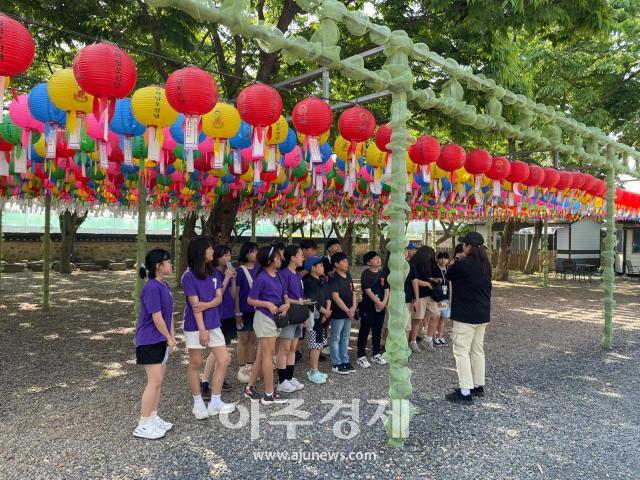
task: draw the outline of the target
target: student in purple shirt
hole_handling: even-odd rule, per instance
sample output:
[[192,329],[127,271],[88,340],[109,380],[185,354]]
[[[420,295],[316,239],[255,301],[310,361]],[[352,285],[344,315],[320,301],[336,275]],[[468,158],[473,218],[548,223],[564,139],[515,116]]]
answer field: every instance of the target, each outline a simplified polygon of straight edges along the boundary
[[258,250],[258,245],[253,242],[245,242],[241,247],[238,259],[241,265],[236,271],[236,289],[235,321],[238,332],[237,357],[239,369],[237,375],[238,381],[242,383],[248,383],[250,378],[255,358],[255,351],[256,339],[253,327],[255,309],[247,303],[249,293],[257,274],[256,258]]
[[[220,397],[226,369],[230,363],[230,358],[220,326],[220,316],[217,308],[221,303],[231,275],[225,275],[222,283],[215,273],[213,262],[214,251],[210,242],[205,236],[191,240],[188,249],[188,269],[183,275],[181,280],[186,299],[183,325],[186,345],[189,353],[189,363],[187,377],[194,401],[193,413],[198,420],[224,413],[230,413],[235,410],[235,404],[224,403]],[[213,375],[211,400],[207,409],[201,394],[201,386],[199,374],[202,361],[202,349],[211,348],[217,365]],[[206,382],[212,377],[205,377]]]
[[[291,324],[282,329],[279,335],[279,342],[277,350],[277,365],[279,380],[278,391],[289,393],[303,389],[304,385],[294,377],[296,347],[303,332],[303,324]],[[302,266],[304,258],[301,248],[297,245],[291,245],[286,248],[284,258],[284,267],[278,273],[284,292],[285,303],[303,303],[303,285],[301,277],[297,274],[297,269]]]
[[[276,246],[259,248],[257,259],[263,268],[254,281],[249,294],[247,302],[256,309],[254,316],[254,330],[259,342],[257,357],[249,382],[243,394],[253,402],[259,401],[264,405],[286,402],[273,387],[273,378],[272,359],[274,354],[276,339],[280,332],[275,323],[274,316],[280,312],[285,313],[289,310],[289,304],[285,302],[283,288],[277,274],[283,260]],[[265,393],[262,397],[255,388],[259,374],[262,373]]]
[[[212,263],[215,267],[214,274],[218,284],[223,286],[223,292],[222,302],[217,308],[220,319],[220,328],[225,340],[225,344],[229,346],[231,342],[237,335],[234,316],[235,310],[235,270],[231,267],[227,267],[231,265],[231,252],[230,248],[224,245],[219,245],[214,248],[213,260]],[[214,369],[216,364],[216,359],[215,355],[210,354],[205,363],[203,378],[202,393],[203,397],[212,395],[209,387],[206,383],[212,378]],[[231,385],[224,380],[223,383],[223,391],[227,391],[231,389]],[[230,280],[225,280],[228,275]]]
[[141,407],[141,414],[138,426],[133,432],[133,436],[149,439],[157,439],[165,436],[166,431],[172,428],[172,423],[162,420],[157,414],[160,398],[160,393],[165,371],[165,367],[169,352],[174,348],[176,343],[173,319],[173,298],[171,294],[169,285],[164,281],[165,276],[170,275],[172,271],[171,255],[166,250],[154,249],[147,253],[145,260],[145,266],[141,267],[139,273],[141,278],[149,278],[142,290],[140,296],[140,315],[137,321],[135,339],[137,364],[144,365],[147,376],[147,383],[142,396]]

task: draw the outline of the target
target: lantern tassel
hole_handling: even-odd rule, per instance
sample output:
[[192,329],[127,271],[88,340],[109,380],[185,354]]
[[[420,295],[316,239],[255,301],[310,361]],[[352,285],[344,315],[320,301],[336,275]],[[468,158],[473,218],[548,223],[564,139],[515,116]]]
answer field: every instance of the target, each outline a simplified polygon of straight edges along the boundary
[[[311,164],[317,164],[322,163],[322,157],[320,151],[318,142],[318,138],[313,136],[308,137],[310,156],[311,154]],[[307,137],[305,137],[305,141],[307,141]]]
[[233,149],[233,154],[232,152],[233,160],[233,173],[237,175],[241,175],[242,173],[241,157],[241,153],[239,149]]
[[5,151],[0,151],[0,176],[9,176],[9,163],[7,160]]
[[184,149],[192,149],[194,150],[198,148],[198,128],[200,120],[200,116],[196,115],[189,115],[185,117],[184,126]]
[[46,158],[51,159],[56,158],[57,136],[57,131],[56,124],[51,122],[47,122],[46,127]]
[[132,141],[131,137],[127,135],[128,136],[125,136],[123,140],[124,152],[123,151],[124,157],[124,164],[128,166],[132,166]]
[[265,154],[265,131],[264,127],[254,127],[253,131],[252,154],[252,159],[263,159]]
[[186,153],[186,159],[187,173],[191,173],[194,172],[194,159],[193,150],[187,150]]
[[149,126],[147,130],[148,134],[148,160],[155,162],[159,160],[160,149],[161,145],[158,136],[158,132],[157,128],[153,126]]

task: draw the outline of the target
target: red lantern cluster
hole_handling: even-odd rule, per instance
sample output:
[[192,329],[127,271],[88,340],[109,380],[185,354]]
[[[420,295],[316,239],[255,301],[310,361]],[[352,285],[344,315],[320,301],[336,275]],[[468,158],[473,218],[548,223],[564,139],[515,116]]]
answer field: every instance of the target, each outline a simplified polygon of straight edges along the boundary
[[389,123],[380,126],[376,132],[375,137],[375,143],[378,148],[379,149],[384,152],[389,153],[391,152],[390,148],[391,137],[392,131],[391,127]]
[[464,165],[464,169],[469,173],[475,175],[482,174],[488,171],[492,166],[492,157],[487,151],[483,149],[477,148],[470,152],[466,159]]
[[509,175],[507,175],[506,180],[512,183],[518,183],[522,182],[528,178],[530,171],[529,165],[524,162],[515,160],[511,162],[511,167]]
[[529,165],[529,174],[527,178],[522,183],[526,185],[532,187],[540,186],[544,182],[545,174],[544,170],[542,167],[535,165]]
[[258,83],[243,89],[240,93],[237,100],[237,108],[242,119],[254,127],[266,127],[276,123],[282,113],[283,107],[282,98],[276,89],[263,83]]
[[20,23],[4,14],[0,13],[0,43],[2,50],[0,57],[0,76],[7,76],[12,77],[25,72],[30,66],[33,60],[35,53],[35,43],[29,31]]
[[460,146],[456,144],[449,144],[443,147],[436,162],[439,168],[446,171],[452,172],[460,168],[465,164],[466,156],[465,150]]
[[415,143],[410,146],[408,150],[409,157],[413,163],[423,166],[437,161],[441,152],[441,148],[438,140],[430,136],[420,136]]
[[359,143],[367,141],[372,135],[376,127],[375,119],[372,113],[365,108],[359,106],[355,106],[347,109],[340,115],[338,123],[338,128],[341,136],[351,142]]
[[510,174],[511,170],[511,162],[506,158],[501,156],[497,156],[492,158],[492,162],[491,167],[484,173],[487,177],[493,180],[502,180],[506,178]]

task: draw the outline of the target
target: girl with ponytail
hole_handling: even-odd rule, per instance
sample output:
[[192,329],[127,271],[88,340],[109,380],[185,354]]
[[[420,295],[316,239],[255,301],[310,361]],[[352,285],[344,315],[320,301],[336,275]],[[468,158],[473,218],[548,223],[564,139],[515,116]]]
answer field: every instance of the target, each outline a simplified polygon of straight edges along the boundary
[[139,438],[154,439],[164,437],[166,432],[172,428],[172,424],[161,419],[158,415],[158,409],[160,397],[160,391],[164,376],[166,363],[170,351],[174,348],[176,343],[173,319],[173,299],[169,286],[163,279],[172,272],[172,262],[170,253],[161,249],[153,249],[146,254],[144,266],[140,267],[139,274],[141,278],[148,278],[140,294],[141,308],[136,327],[135,339],[137,364],[144,365],[147,376],[147,383],[141,400],[141,414],[139,423],[133,434]]

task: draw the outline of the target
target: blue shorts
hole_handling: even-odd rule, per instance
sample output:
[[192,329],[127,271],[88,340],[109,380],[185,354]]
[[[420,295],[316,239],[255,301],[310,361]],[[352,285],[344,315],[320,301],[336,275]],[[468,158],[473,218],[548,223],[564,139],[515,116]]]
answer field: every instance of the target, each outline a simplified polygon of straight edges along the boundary
[[303,324],[290,324],[283,328],[279,334],[279,338],[286,339],[298,339],[301,337],[303,330]]

